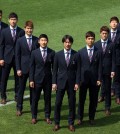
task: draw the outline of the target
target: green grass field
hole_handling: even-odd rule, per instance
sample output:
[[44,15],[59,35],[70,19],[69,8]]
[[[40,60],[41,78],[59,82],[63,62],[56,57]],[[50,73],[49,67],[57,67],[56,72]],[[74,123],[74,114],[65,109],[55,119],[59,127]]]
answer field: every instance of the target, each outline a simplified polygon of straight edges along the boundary
[[[0,7],[3,11],[3,21],[7,22],[7,18],[9,13],[13,11],[17,13],[19,17],[18,25],[23,28],[25,20],[33,20],[34,24],[34,35],[38,36],[42,33],[46,33],[49,38],[49,46],[57,51],[63,48],[61,41],[63,35],[68,34],[73,35],[74,41],[73,47],[76,51],[85,45],[84,38],[86,32],[90,30],[94,31],[96,35],[96,40],[100,39],[99,38],[99,30],[102,25],[109,25],[109,21],[110,17],[114,16],[118,16],[120,19],[120,8],[119,4],[120,0],[110,0],[112,1],[106,0],[102,1],[98,0],[51,0],[33,0],[35,1],[29,0],[30,1],[24,0],[0,0]],[[54,133],[52,130],[53,125],[47,125],[44,121],[44,102],[42,97],[39,103],[38,123],[35,125],[31,125],[30,120],[31,122],[31,115],[29,105],[29,101],[27,100],[24,101],[24,108],[23,110],[24,114],[20,117],[16,117],[16,110],[15,103],[13,104],[2,107],[0,107],[0,134],[41,134]],[[80,127],[76,126],[77,119],[75,123],[76,129],[76,134],[118,134],[120,133],[120,107],[115,102],[113,97],[111,110],[112,114],[110,117],[106,117],[104,113],[104,104],[99,104],[96,115],[96,125],[91,127],[88,123],[88,97],[85,106],[85,113],[84,124]],[[61,130],[55,133],[62,134],[65,133],[70,133],[67,128],[68,104],[67,96],[65,95],[62,108],[61,117]],[[14,84],[12,71],[11,73],[10,80],[9,80],[7,93],[8,95],[8,100],[13,100],[14,96],[13,89]],[[54,108],[55,98],[55,93],[52,93],[52,112],[51,117],[53,121]],[[78,91],[77,93],[77,104],[78,102]],[[30,93],[27,90],[25,93],[26,94]],[[77,111],[77,105],[76,108]]]

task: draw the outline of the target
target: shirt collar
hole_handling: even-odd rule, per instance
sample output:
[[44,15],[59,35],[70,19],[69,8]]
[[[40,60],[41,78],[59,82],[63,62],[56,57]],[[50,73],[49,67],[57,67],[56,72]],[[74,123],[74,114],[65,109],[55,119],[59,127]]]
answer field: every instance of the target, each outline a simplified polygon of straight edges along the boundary
[[47,46],[46,48],[42,48],[40,45],[40,50],[43,51],[43,50],[47,51]]
[[31,38],[32,40],[32,35],[30,36],[29,37],[26,33],[25,35],[26,39]]
[[111,33],[115,32],[116,34],[117,32],[117,28],[114,32],[113,29],[111,29]]
[[108,39],[104,41],[102,38],[101,41],[102,43],[105,42],[107,43],[108,41]]
[[16,31],[17,27],[17,25],[14,29],[10,24],[10,28],[11,30],[15,29]]
[[91,49],[87,44],[86,46],[88,51],[90,49],[94,50],[94,46],[93,45]]
[[65,48],[64,51],[65,55],[67,53],[71,54],[71,48],[68,52]]

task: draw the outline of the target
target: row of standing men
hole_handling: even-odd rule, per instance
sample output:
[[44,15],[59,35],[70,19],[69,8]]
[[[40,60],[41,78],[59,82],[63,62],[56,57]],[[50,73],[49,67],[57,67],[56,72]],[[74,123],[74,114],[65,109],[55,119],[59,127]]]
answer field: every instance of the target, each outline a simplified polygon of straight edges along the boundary
[[[9,13],[9,26],[1,21],[0,40],[0,49],[1,81],[1,103],[6,105],[6,98],[7,100],[6,91],[7,83],[11,68],[13,67],[15,80],[15,99],[17,103],[17,116],[21,116],[23,109],[23,98],[27,80],[29,77],[30,85],[30,107],[32,114],[32,118],[31,123],[36,125],[37,121],[37,115],[38,103],[42,90],[44,91],[45,111],[45,121],[49,124],[53,123],[50,118],[51,110],[51,89],[56,91],[55,111],[54,116],[55,125],[53,129],[55,131],[59,130],[60,126],[60,114],[62,102],[65,92],[67,90],[69,106],[68,127],[70,131],[75,131],[74,122],[75,118],[76,100],[76,91],[80,88],[79,92],[78,115],[78,125],[81,125],[83,121],[84,111],[84,106],[86,97],[87,89],[89,89],[89,123],[93,126],[97,104],[98,94],[101,84],[101,90],[104,95],[105,103],[105,114],[110,116],[111,98],[111,79],[114,78],[114,83],[116,99],[117,104],[120,104],[120,34],[118,26],[119,24],[119,19],[115,17],[110,18],[110,24],[111,30],[106,26],[102,26],[100,29],[100,35],[101,39],[95,43],[95,35],[93,31],[89,31],[85,34],[86,46],[77,52],[71,48],[74,40],[72,36],[66,35],[62,38],[62,42],[64,46],[64,49],[56,53],[51,49],[47,46],[48,42],[48,38],[46,34],[41,34],[38,38],[32,35],[34,27],[32,21],[26,21],[23,30],[17,26],[18,17],[16,13]],[[2,16],[2,12],[0,12],[0,16]]]

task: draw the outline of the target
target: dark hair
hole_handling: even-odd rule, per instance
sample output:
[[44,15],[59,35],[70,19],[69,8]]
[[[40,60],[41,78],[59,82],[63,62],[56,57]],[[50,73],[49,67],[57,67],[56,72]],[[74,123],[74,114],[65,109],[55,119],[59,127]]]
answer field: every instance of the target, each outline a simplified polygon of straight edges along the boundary
[[100,33],[103,31],[105,31],[109,34],[110,31],[108,27],[106,26],[102,26],[100,29]]
[[34,28],[33,22],[30,20],[29,20],[25,22],[24,28],[26,28],[28,26],[32,28]]
[[0,14],[2,14],[2,10],[0,10]]
[[91,31],[88,31],[85,35],[86,38],[90,37],[94,37],[95,40],[95,33]]
[[12,12],[11,12],[8,17],[10,20],[10,18],[14,18],[18,19],[18,17],[16,13]]
[[110,18],[110,22],[115,20],[115,22],[116,20],[118,24],[119,22],[119,21],[118,17],[114,16]]
[[74,41],[72,36],[70,35],[64,35],[64,37],[62,39],[63,44],[67,39],[71,42],[69,43],[73,43],[73,41]]
[[41,34],[39,37],[39,39],[44,38],[46,38],[48,42],[48,36],[45,34]]

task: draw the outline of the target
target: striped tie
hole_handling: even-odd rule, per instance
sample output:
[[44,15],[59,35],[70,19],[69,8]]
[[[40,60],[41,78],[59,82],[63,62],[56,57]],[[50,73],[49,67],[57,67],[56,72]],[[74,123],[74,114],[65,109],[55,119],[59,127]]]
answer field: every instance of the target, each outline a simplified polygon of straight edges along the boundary
[[87,49],[89,50],[89,54],[88,54],[90,62],[92,61],[92,55],[93,57],[92,50],[94,49]]

